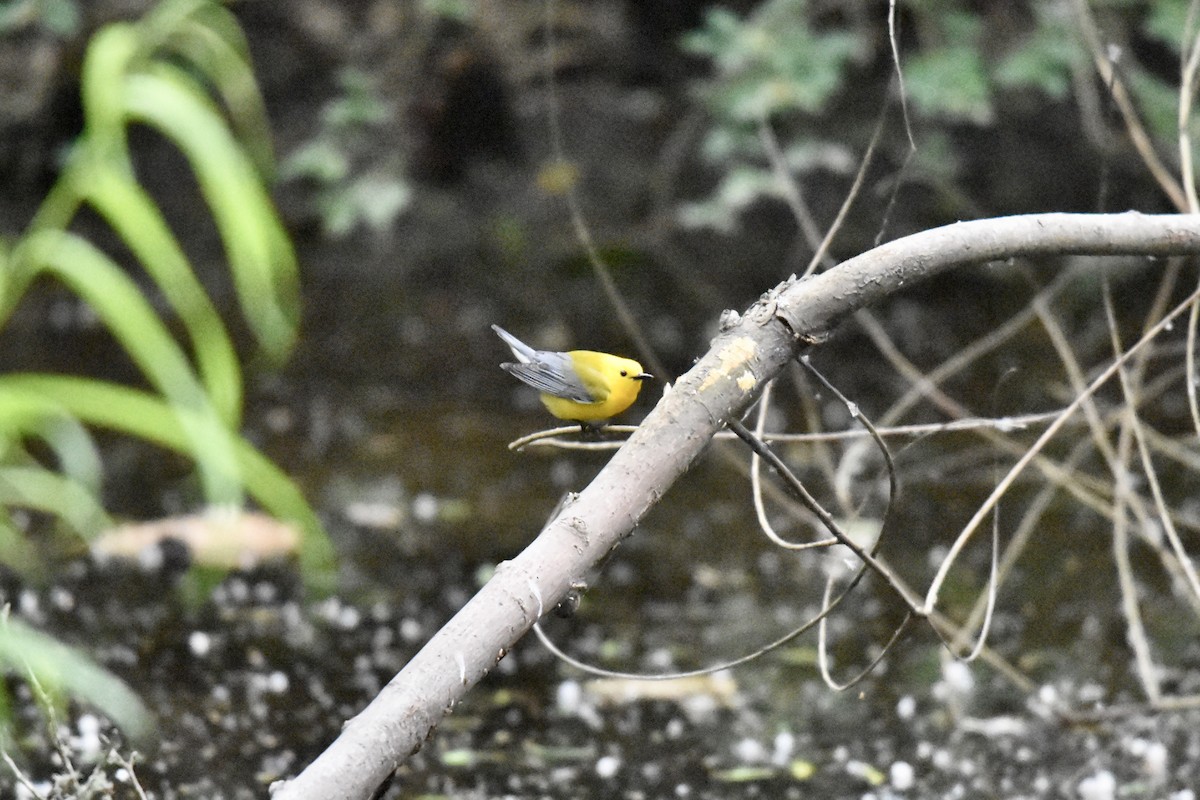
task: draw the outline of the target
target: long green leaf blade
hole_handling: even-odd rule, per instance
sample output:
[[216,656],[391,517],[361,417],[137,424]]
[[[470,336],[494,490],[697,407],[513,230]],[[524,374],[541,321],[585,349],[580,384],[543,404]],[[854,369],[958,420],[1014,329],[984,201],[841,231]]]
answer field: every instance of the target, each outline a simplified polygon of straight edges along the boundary
[[280,359],[292,348],[297,330],[299,310],[298,272],[295,258],[266,190],[258,180],[252,165],[227,128],[219,111],[188,76],[176,67],[158,63],[151,72],[132,75],[126,78],[124,104],[130,117],[156,128],[175,143],[189,160],[221,233],[231,265],[243,312],[269,358]]
[[[0,393],[0,451],[6,446],[17,449],[19,441],[27,437],[34,437],[44,442],[53,453],[57,466],[63,473],[95,494],[99,494],[104,473],[99,450],[85,428],[61,407],[47,401],[44,397],[9,391]],[[14,463],[7,451],[0,453],[0,458],[7,463]]]
[[158,391],[177,409],[187,428],[206,494],[211,503],[240,504],[241,482],[232,452],[231,433],[224,427],[196,378],[185,356],[134,283],[108,256],[83,239],[71,233],[41,231],[28,237],[13,255],[17,268],[49,273],[60,279],[89,304]]
[[165,44],[170,53],[184,61],[200,78],[209,83],[225,107],[236,137],[252,160],[260,176],[266,181],[273,176],[275,168],[274,151],[266,109],[250,61],[249,49],[243,33],[229,10],[216,4],[209,4],[187,21]]
[[153,201],[137,183],[105,164],[96,163],[87,171],[86,188],[87,198],[117,232],[154,280],[164,297],[181,319],[192,343],[192,348],[205,389],[225,424],[233,430],[240,426],[243,399],[241,369],[234,349],[220,316],[197,278],[186,256]]
[[103,531],[112,527],[112,521],[87,487],[65,476],[40,467],[11,467],[0,467],[0,505],[10,508],[24,508],[49,514],[61,520],[85,541],[90,541]]

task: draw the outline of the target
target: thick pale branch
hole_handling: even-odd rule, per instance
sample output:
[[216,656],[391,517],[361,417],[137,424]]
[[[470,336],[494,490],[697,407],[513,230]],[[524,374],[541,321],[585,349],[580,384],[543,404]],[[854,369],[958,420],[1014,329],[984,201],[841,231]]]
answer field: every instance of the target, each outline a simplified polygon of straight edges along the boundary
[[1196,253],[1200,217],[1189,215],[1147,215],[1136,212],[1117,214],[1038,214],[961,222],[919,233],[881,245],[803,283],[791,286],[778,300],[780,315],[803,341],[818,342],[848,314],[954,266],[1019,257],[1066,255],[1142,255],[1163,257]]
[[1065,254],[1139,254],[1159,256],[1200,254],[1200,216],[1129,214],[1108,215],[1045,214],[958,223],[888,243],[811,279],[786,282],[767,293],[742,316],[731,315],[707,354],[679,380],[587,488],[573,497],[522,554],[500,565],[491,581],[439,632],[357,717],[349,721],[336,741],[298,777],[272,786],[274,800],[364,798],[425,740],[436,723],[523,636],[542,613],[551,609],[577,580],[633,530],[634,526],[694,461],[728,420],[740,418],[765,386],[805,345],[821,341],[847,314],[957,265],[1023,256]]

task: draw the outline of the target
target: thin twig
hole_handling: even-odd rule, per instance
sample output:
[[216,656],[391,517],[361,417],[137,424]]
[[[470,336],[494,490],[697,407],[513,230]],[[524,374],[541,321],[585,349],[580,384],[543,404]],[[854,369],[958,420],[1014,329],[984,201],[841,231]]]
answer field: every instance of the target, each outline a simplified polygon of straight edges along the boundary
[[[887,531],[888,522],[898,490],[897,476],[890,452],[877,433],[872,433],[883,454],[888,468],[889,484],[889,499],[883,516],[884,522],[881,533],[869,550],[861,546],[844,532],[829,513],[816,500],[776,453],[737,420],[731,419],[725,424],[741,439],[772,466],[780,477],[806,507],[812,511],[831,534],[863,563],[867,565],[893,589],[917,616],[923,616],[914,600],[905,593],[888,568],[881,564],[874,556],[882,541],[882,533]],[[852,407],[852,415],[870,430],[874,431],[870,421],[831,384],[827,382],[821,374],[805,364],[820,381],[833,393]],[[802,357],[802,364],[807,360]]]
[[[854,179],[834,219],[814,253],[802,275],[804,277],[812,274],[820,263],[830,263],[834,260],[828,257],[828,252],[833,240],[843,225],[851,207],[861,191],[869,167],[872,163],[886,126],[888,107],[885,103],[878,117],[874,131],[862,158]],[[909,135],[911,143],[911,130]]]
[[888,27],[889,40],[899,96],[905,134],[909,145],[900,168],[897,172],[874,243],[875,247],[881,243],[888,227],[892,212],[895,207],[903,177],[906,172],[917,150],[907,103],[907,96],[900,56],[897,31],[896,0],[889,0]]
[[[916,398],[921,393],[946,413],[955,416],[965,416],[971,412],[940,389],[934,379],[941,380],[952,370],[939,368],[926,376],[899,351],[873,317],[858,315],[857,319],[871,336],[872,340],[893,366],[914,385],[905,398]],[[1033,465],[1048,479],[1063,486],[1080,502],[1103,513],[1107,512],[1109,500],[1103,494],[1105,486],[1094,480],[1064,469],[1052,459],[1039,455]],[[1010,440],[1003,429],[975,428],[985,441],[1019,458],[1026,452],[1026,446]],[[976,354],[981,354],[985,344],[999,343],[1000,338],[987,336],[974,343],[981,345]],[[948,367],[953,361],[956,368],[970,359],[954,357],[941,366]],[[904,404],[904,398],[892,407],[895,409]],[[849,451],[844,460],[849,461]],[[1067,424],[1059,417],[1060,424]],[[959,351],[961,357],[965,351]]]
[[[1066,373],[1072,394],[1078,397],[1084,396],[1087,383],[1083,370],[1073,350],[1066,333],[1058,323],[1047,304],[1039,297],[1034,302],[1033,306],[1046,333]],[[1096,449],[1101,455],[1114,478],[1120,478],[1124,468],[1118,461],[1116,451],[1108,437],[1108,430],[1101,417],[1101,413],[1092,397],[1088,395],[1081,407]]]
[[890,572],[878,564],[872,553],[860,546],[840,528],[835,519],[816,500],[775,453],[737,420],[728,420],[727,426],[754,451],[770,464],[803,504],[817,516],[838,542],[849,549],[863,562],[867,564],[886,581],[890,579]]
[[[827,656],[827,617],[822,617],[818,630],[818,662],[821,675],[826,685],[834,691],[841,692],[854,686],[868,676],[891,650],[898,641],[914,617],[910,610],[895,629],[889,639],[872,660],[853,677],[845,683],[839,684],[833,679],[829,666],[829,660]],[[826,592],[826,600],[830,588],[834,582],[832,577],[827,581]]]
[[[1121,609],[1126,623],[1126,638],[1133,651],[1136,671],[1147,697],[1153,702],[1160,698],[1161,692],[1158,668],[1154,661],[1143,623],[1129,550],[1127,499],[1133,492],[1127,469],[1121,471],[1117,478],[1114,494],[1112,546],[1121,596]],[[1118,455],[1122,466],[1129,464],[1132,445],[1131,426],[1123,423],[1118,441]],[[1137,413],[1131,408],[1126,411],[1127,417]]]
[[[818,393],[812,385],[812,376],[794,359],[787,368],[793,387],[795,399],[799,406],[801,417],[800,429],[807,435],[817,437],[804,442],[809,445],[810,462],[818,473],[834,490],[840,513],[844,516],[852,515],[853,503],[848,493],[841,493],[836,483],[837,465],[834,448],[829,444],[838,440],[834,438],[822,438],[828,433],[835,438],[839,432],[827,432]],[[869,431],[859,426],[846,431],[856,436],[869,437]],[[772,443],[781,441],[779,433],[764,434],[764,440]],[[790,435],[784,432],[782,436]]]
[[1181,174],[1189,213],[1200,213],[1200,200],[1197,196],[1192,156],[1192,147],[1190,129],[1191,114],[1196,92],[1195,80],[1200,64],[1200,33],[1192,34],[1199,4],[1194,0],[1189,5],[1181,42],[1181,83],[1179,92],[1178,115],[1178,130]]
[[896,0],[889,0],[888,27],[889,40],[895,73],[897,81],[905,133],[908,140],[910,152],[915,152],[916,146],[907,104],[907,95],[904,83],[904,79],[899,50],[896,21]]
[[764,115],[760,120],[757,127],[760,141],[766,154],[777,183],[782,191],[787,204],[810,249],[815,252],[819,246],[822,236],[811,211],[803,195],[800,182],[792,173],[768,118]]
[[[1161,697],[1160,670],[1154,660],[1149,639],[1145,630],[1129,550],[1129,518],[1127,513],[1128,499],[1134,495],[1129,467],[1134,436],[1133,423],[1140,398],[1129,397],[1127,392],[1125,411],[1122,415],[1118,443],[1119,468],[1114,474],[1113,538],[1112,545],[1121,596],[1121,609],[1126,623],[1126,638],[1133,650],[1136,673],[1149,700],[1156,703]],[[1110,282],[1106,279],[1103,285],[1103,293],[1107,323],[1115,352],[1119,352],[1115,316],[1112,311]],[[1143,365],[1147,359],[1139,359],[1139,363]]]
[[[1062,488],[1050,482],[1042,487],[1026,509],[996,568],[994,582],[997,587],[1003,585],[1035,532],[1042,517]],[[955,650],[965,647],[967,640],[981,623],[990,604],[990,594],[985,592],[980,594],[967,618],[960,624],[959,629],[951,643]],[[1081,461],[1087,450],[1083,447],[1077,447],[1064,464],[1069,467]]]
[[[1035,313],[1030,303],[1001,324],[959,350],[924,376],[914,367],[912,385],[880,418],[880,429],[886,429],[900,419],[923,398],[932,398],[930,390],[966,369],[984,356],[1004,345],[1035,319]],[[884,356],[893,362],[893,366],[906,373],[903,367],[910,362],[894,360],[892,353],[899,353],[874,315],[857,314],[855,320],[863,327]],[[1073,271],[1063,271],[1049,286],[1042,290],[1049,300],[1064,291],[1076,276]]]
[[[987,429],[1005,433],[1024,430],[1052,421],[1062,414],[1061,410],[1038,412],[995,418],[964,418],[940,422],[915,424],[876,428],[877,433],[882,437],[925,437],[933,434],[971,432]],[[589,441],[560,438],[579,434],[579,426],[563,426],[527,434],[509,443],[508,449],[518,451],[531,447],[548,447],[577,450],[616,450],[623,444],[623,440]],[[805,443],[827,443],[871,439],[871,433],[864,429],[846,429],[848,430],[804,433],[764,432],[761,437],[767,442],[788,444]],[[602,429],[604,433],[631,434],[638,426],[609,424]],[[715,439],[728,440],[737,438],[732,432],[723,432],[716,435]]]
[[1200,403],[1197,399],[1197,376],[1196,363],[1197,329],[1200,324],[1200,303],[1193,305],[1190,311],[1187,325],[1185,359],[1185,383],[1189,409],[1195,434],[1200,438]]
[[734,668],[750,662],[785,645],[810,630],[832,613],[857,585],[868,569],[864,563],[842,592],[818,614],[803,624],[753,651],[731,660],[689,671],[666,673],[639,673],[610,670],[586,663],[567,654],[552,641],[538,622],[533,625],[533,630],[540,642],[559,660],[585,673],[605,678],[631,680],[662,681],[698,677]]
[[124,768],[129,775],[130,783],[139,800],[148,800],[147,794],[141,785],[135,770],[135,761],[138,753],[133,753],[127,758],[116,749],[115,747],[110,754],[110,760],[114,761],[118,766]]
[[15,779],[29,792],[31,797],[37,800],[47,800],[46,796],[42,794],[28,776],[26,776],[7,751],[8,750],[0,751],[0,755],[3,759],[13,774]]
[[955,541],[939,568],[927,592],[923,611],[927,611],[936,605],[938,594],[953,563],[976,529],[1027,466],[1039,455],[1051,438],[1059,432],[1071,415],[1120,369],[1125,362],[1136,355],[1138,351],[1166,328],[1195,301],[1200,297],[1199,288],[1146,333],[1130,348],[1121,355],[1088,386],[1084,393],[1075,398],[1060,418],[1050,425],[1011,469],[976,512]]
[[[518,451],[530,446],[545,446],[552,445],[563,449],[582,450],[607,450],[619,448],[624,441],[588,441],[576,439],[563,440],[562,437],[580,435],[580,425],[570,425],[539,431],[519,437],[508,444],[508,449]],[[617,425],[609,424],[602,427],[601,432],[622,435],[632,434],[638,427],[633,425]]]
[[[1128,417],[1133,436],[1141,459],[1143,472],[1149,486],[1165,534],[1186,577],[1188,586],[1196,598],[1200,599],[1200,579],[1190,556],[1184,547],[1168,511],[1166,503],[1138,416],[1134,413]],[[1121,348],[1110,293],[1105,291],[1105,309],[1113,341],[1114,353],[1121,354]],[[1132,401],[1133,391],[1121,360],[1117,362],[1117,373],[1123,390]]]
[[[786,540],[774,529],[767,515],[762,491],[761,468],[762,458],[756,453],[752,453],[750,465],[750,480],[753,505],[760,530],[778,547],[789,550],[803,550],[828,547],[838,542],[835,538],[827,538],[809,542],[793,542]],[[760,439],[764,436],[765,423],[770,406],[773,383],[769,383],[764,389],[758,404],[755,433]]]
[[1160,187],[1167,195],[1173,205],[1181,212],[1187,212],[1188,201],[1183,190],[1169,169],[1165,166],[1155,150],[1152,140],[1142,124],[1133,102],[1113,64],[1102,45],[1099,32],[1086,0],[1073,0],[1077,20],[1084,39],[1092,54],[1094,66],[1106,85],[1110,87],[1110,93],[1120,112],[1130,139],[1141,158]]
[[[575,234],[584,249],[595,276],[624,329],[633,341],[640,355],[660,379],[668,380],[668,372],[645,336],[639,323],[619,290],[607,264],[600,255],[583,214],[579,193],[574,182],[570,182],[564,195]],[[556,94],[556,80],[554,59],[556,45],[555,0],[546,0],[545,49],[545,69],[550,145],[556,161],[568,165],[559,105]]]

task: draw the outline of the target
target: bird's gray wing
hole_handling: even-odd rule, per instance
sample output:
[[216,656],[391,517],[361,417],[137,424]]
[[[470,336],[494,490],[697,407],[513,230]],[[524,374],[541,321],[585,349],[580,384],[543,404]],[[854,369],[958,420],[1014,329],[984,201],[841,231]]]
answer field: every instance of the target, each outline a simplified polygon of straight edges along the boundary
[[533,359],[527,363],[501,363],[502,368],[523,382],[544,393],[582,403],[594,403],[598,400],[590,393],[577,374],[568,355],[560,352],[536,351]]

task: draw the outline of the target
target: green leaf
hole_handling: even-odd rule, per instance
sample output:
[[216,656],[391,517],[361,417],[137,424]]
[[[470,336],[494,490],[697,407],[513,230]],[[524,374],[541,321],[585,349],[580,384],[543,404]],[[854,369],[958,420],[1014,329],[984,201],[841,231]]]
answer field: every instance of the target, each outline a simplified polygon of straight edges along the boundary
[[322,121],[328,128],[349,129],[379,124],[387,121],[390,117],[386,106],[381,99],[371,76],[356,69],[348,68],[340,71],[337,76],[341,91],[340,95],[322,109]]
[[68,37],[76,36],[81,31],[82,21],[77,0],[41,0],[40,4],[41,21],[47,30],[59,36]]
[[143,46],[143,53],[148,56],[164,45],[191,18],[204,13],[205,9],[213,4],[213,0],[164,0],[153,6],[137,24],[137,30],[139,39]]
[[938,30],[941,40],[937,45],[953,47],[969,47],[973,49],[979,46],[984,28],[984,22],[979,14],[970,12],[956,6],[938,11],[930,15],[930,23]]
[[0,458],[5,463],[32,463],[32,459],[18,460],[12,457],[12,450],[19,449],[17,444],[22,438],[35,437],[44,442],[54,454],[57,467],[72,480],[86,487],[95,495],[100,493],[103,469],[98,449],[85,428],[62,408],[46,402],[43,398],[10,392],[0,393]]
[[373,231],[383,231],[389,228],[403,211],[408,208],[412,201],[412,189],[408,184],[386,175],[369,175],[358,178],[350,187],[359,210],[359,216]]
[[984,125],[990,123],[994,116],[990,101],[987,78],[978,50],[969,45],[943,47],[919,53],[909,58],[903,65],[906,89],[914,106],[927,115],[953,121]]
[[1188,8],[1189,4],[1186,0],[1156,0],[1148,5],[1148,12],[1141,26],[1143,32],[1167,45],[1178,56],[1182,51],[1182,45],[1191,44],[1188,40],[1196,35],[1195,25],[1200,22],[1200,17],[1193,19],[1193,30],[1187,31]]
[[258,173],[265,181],[275,172],[275,160],[270,129],[265,107],[250,63],[248,46],[240,29],[228,10],[215,4],[206,4],[203,14],[194,14],[165,42],[165,48],[180,59],[213,88],[227,110],[235,136],[248,154]]
[[[240,504],[244,487],[268,510],[299,523],[306,536],[301,561],[311,584],[329,581],[333,552],[316,519],[293,483],[238,436],[243,398],[241,369],[225,326],[157,206],[136,181],[128,151],[127,130],[131,123],[144,123],[170,139],[188,159],[224,242],[244,316],[268,358],[281,359],[295,342],[299,315],[298,271],[294,251],[262,181],[274,166],[265,110],[252,73],[248,46],[233,14],[212,0],[163,0],[137,24],[120,23],[102,28],[89,46],[81,76],[85,130],[26,233],[12,248],[0,239],[0,325],[7,318],[32,282],[43,274],[59,279],[90,305],[159,396],[99,382],[52,376],[5,376],[0,385],[0,469],[6,470],[8,503],[50,510],[53,496],[70,500],[62,516],[79,528],[99,509],[100,459],[82,421],[150,439],[196,459],[205,494],[212,504]],[[67,229],[85,201],[94,207],[142,265],[181,324],[190,346],[185,353],[140,287],[107,255]],[[0,498],[0,551],[21,537]],[[392,214],[406,200],[388,187],[368,186],[367,196],[388,202]],[[26,439],[45,440],[58,464],[30,455]]]
[[323,193],[318,200],[326,234],[333,238],[340,238],[350,234],[361,224],[365,224],[374,231],[386,230],[411,203],[411,190],[407,184],[383,175],[365,175],[347,184]]
[[1178,89],[1155,75],[1135,65],[1127,65],[1124,73],[1135,97],[1144,122],[1158,142],[1169,142],[1171,147],[1176,146],[1178,129]]
[[1086,63],[1087,57],[1071,24],[1070,18],[1063,15],[1058,7],[1038,6],[1035,10],[1038,22],[1035,28],[1017,48],[1005,56],[994,69],[994,79],[998,85],[1012,88],[1033,87],[1058,100],[1066,99],[1071,89],[1072,74],[1077,64]]
[[1169,148],[1176,148],[1178,134],[1180,90],[1154,74],[1139,67],[1129,67],[1125,72],[1146,126],[1160,142],[1169,143]]
[[350,172],[350,162],[345,152],[333,143],[322,139],[316,139],[299,147],[284,159],[279,177],[284,180],[303,178],[311,179],[321,184],[332,184],[347,178]]
[[179,317],[187,331],[205,390],[225,425],[232,430],[240,427],[243,400],[241,368],[223,322],[157,207],[139,184],[105,164],[96,163],[83,170],[79,176],[81,187],[89,201],[121,237],[150,275],[170,306]]
[[923,181],[944,187],[954,187],[963,169],[960,152],[954,145],[946,131],[942,129],[934,129],[922,136],[921,146],[916,152],[912,162],[915,178],[919,177]]
[[465,23],[469,23],[473,18],[475,11],[474,4],[468,0],[422,0],[421,7],[424,14],[442,17],[449,20]]
[[84,135],[90,148],[114,165],[118,165],[133,174],[128,158],[123,96],[124,79],[138,54],[139,41],[135,27],[125,23],[113,23],[96,32],[88,47],[81,72],[81,89],[84,117]]
[[125,82],[124,107],[130,117],[154,127],[173,141],[189,160],[224,241],[245,317],[269,358],[279,361],[289,352],[295,340],[299,314],[298,270],[290,243],[265,190],[248,159],[226,127],[217,109],[186,74],[171,65],[157,64],[151,73],[131,75]]
[[65,476],[40,467],[10,467],[0,467],[0,505],[9,508],[24,508],[49,514],[60,519],[85,541],[89,541],[101,532],[112,527],[112,522],[89,488]]
[[[0,562],[19,573],[27,579],[34,579],[40,576],[41,564],[30,541],[17,526],[6,508],[0,505]],[[3,738],[2,734],[4,714],[0,713],[0,738]]]
[[707,85],[707,97],[724,117],[743,122],[756,122],[773,113],[795,110],[811,113],[820,112],[841,85],[849,62],[865,52],[864,42],[858,33],[839,31],[813,31],[807,18],[806,3],[795,0],[772,0],[744,20],[724,9],[710,10],[705,17],[705,27],[683,38],[684,49],[713,58],[719,76]]

